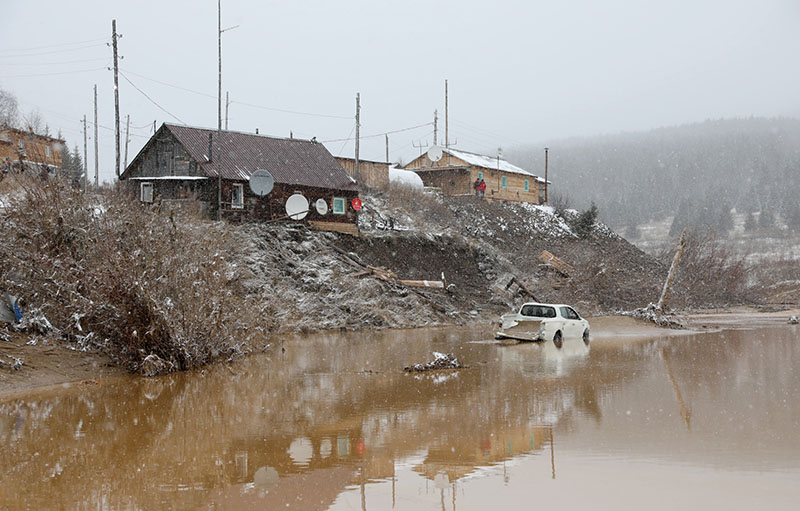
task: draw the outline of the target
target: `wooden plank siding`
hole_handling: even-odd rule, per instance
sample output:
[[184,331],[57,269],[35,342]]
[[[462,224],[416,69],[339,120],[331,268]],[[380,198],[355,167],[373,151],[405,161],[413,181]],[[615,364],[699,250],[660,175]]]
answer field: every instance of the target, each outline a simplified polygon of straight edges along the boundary
[[24,161],[52,166],[53,167],[62,168],[62,149],[66,143],[62,140],[35,134],[31,132],[12,128],[1,128],[0,133],[0,162],[8,160],[17,166]]
[[[379,187],[388,185],[389,181],[389,163],[365,160],[359,160],[359,184],[371,187]],[[355,178],[355,158],[334,157],[351,177]]]
[[[443,193],[450,196],[463,195],[474,195],[473,183],[481,174],[486,184],[485,199],[493,201],[526,202],[540,205],[540,184],[534,176],[505,171],[473,165],[453,155],[445,154],[439,162],[431,162],[426,153],[405,165],[405,169],[414,171],[421,177],[425,186],[430,186],[442,189]],[[524,191],[526,179],[528,183],[528,192]],[[503,177],[507,179],[503,188]]]

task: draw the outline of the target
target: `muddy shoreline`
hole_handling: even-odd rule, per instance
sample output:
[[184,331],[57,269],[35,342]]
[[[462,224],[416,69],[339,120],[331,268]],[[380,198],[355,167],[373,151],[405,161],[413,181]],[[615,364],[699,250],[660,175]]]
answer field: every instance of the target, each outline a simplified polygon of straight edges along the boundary
[[[0,401],[32,390],[64,385],[68,386],[73,384],[91,386],[122,377],[135,377],[102,353],[77,351],[69,348],[69,343],[52,339],[44,340],[40,337],[35,344],[28,344],[31,338],[23,334],[10,334],[12,342],[0,342],[0,354],[21,358],[24,362],[20,369],[0,368]],[[662,337],[706,332],[710,330],[753,329],[787,325],[788,318],[794,315],[800,316],[800,308],[763,312],[750,308],[736,308],[688,313],[676,316],[688,327],[684,330],[674,330],[657,327],[643,320],[620,316],[600,316],[588,318],[592,326],[592,342],[597,343],[647,341],[655,336]],[[473,327],[491,330],[494,321],[476,321]],[[423,328],[448,328],[448,326],[433,326]],[[291,335],[315,335],[311,334],[286,334]]]

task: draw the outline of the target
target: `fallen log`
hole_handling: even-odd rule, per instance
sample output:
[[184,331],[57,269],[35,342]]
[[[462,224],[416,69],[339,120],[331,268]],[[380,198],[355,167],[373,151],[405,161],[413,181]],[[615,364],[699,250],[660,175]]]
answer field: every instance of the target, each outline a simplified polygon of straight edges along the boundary
[[404,368],[404,372],[424,372],[438,370],[444,370],[465,368],[465,366],[451,353],[446,354],[437,352],[433,352],[434,360],[421,365],[420,363],[411,365]]

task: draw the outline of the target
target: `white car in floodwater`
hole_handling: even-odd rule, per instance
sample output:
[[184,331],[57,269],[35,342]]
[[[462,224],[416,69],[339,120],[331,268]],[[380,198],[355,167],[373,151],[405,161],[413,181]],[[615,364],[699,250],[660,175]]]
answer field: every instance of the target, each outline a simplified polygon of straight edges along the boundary
[[589,342],[590,325],[588,321],[584,319],[570,306],[562,304],[524,303],[517,313],[504,314],[501,318],[499,323],[500,331],[496,333],[495,339],[513,339],[523,341],[553,341],[556,347],[561,348],[564,338],[582,338],[585,343]]

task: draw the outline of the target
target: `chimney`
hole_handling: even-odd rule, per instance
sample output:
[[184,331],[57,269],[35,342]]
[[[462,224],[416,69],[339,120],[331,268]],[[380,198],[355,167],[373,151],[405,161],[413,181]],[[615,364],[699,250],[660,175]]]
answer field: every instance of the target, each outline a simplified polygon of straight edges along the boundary
[[257,134],[259,134],[259,130],[257,127],[255,130],[255,134],[259,135]]

